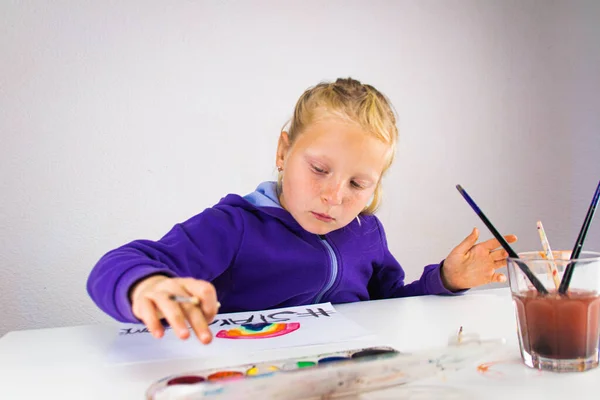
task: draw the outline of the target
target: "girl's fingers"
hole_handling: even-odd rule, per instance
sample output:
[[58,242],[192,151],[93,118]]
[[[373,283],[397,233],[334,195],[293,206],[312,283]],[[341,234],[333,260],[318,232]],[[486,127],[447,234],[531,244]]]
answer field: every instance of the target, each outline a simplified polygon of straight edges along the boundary
[[507,263],[506,259],[502,259],[504,260],[494,261],[494,269],[499,269],[505,267],[506,267]]
[[505,275],[501,273],[494,273],[492,276],[491,282],[495,282],[500,283],[506,282],[506,280],[507,280]]
[[459,254],[466,254],[470,251],[472,247],[474,247],[477,241],[479,236],[479,232],[477,228],[474,228],[470,234],[457,246],[453,249],[452,253],[456,252]]
[[201,310],[206,323],[210,323],[218,312],[219,304],[217,300],[216,292],[214,286],[209,282],[192,279],[183,279],[183,284],[186,291],[200,300],[200,304],[198,306]]
[[518,240],[517,236],[511,234],[509,235],[504,236],[504,238],[509,244],[514,243]]
[[[190,330],[188,324],[202,343],[208,344],[212,339],[212,335],[208,325],[217,313],[219,308],[214,286],[209,282],[186,278],[175,278],[162,280],[152,287],[147,288],[144,293],[140,294],[133,305],[133,312],[148,328],[154,337],[161,338],[164,334],[164,328],[161,322],[162,317],[166,320],[179,338],[186,339],[190,337]],[[187,297],[194,297],[199,300],[199,304],[180,303],[171,299],[172,295]]]
[[[498,248],[501,247],[500,243],[497,239],[493,238],[481,243],[486,249],[490,250],[490,251]],[[514,235],[505,235],[504,238],[508,244],[513,243],[517,241],[517,237]]]
[[182,307],[187,318],[194,332],[197,337],[202,343],[207,344],[212,340],[212,335],[208,327],[208,324],[202,311],[200,307],[188,304]]
[[137,306],[138,312],[136,315],[146,326],[152,335],[156,338],[161,338],[164,334],[164,328],[160,321],[159,315],[157,315],[157,311],[155,306],[151,300],[146,298],[141,298],[137,301],[139,302],[139,306]]
[[[165,292],[155,292],[149,295],[154,302],[178,337],[182,339],[187,339],[190,335],[186,322],[186,317],[179,303],[171,300],[170,297],[171,293]],[[187,295],[178,293],[178,295],[186,296]]]
[[493,261],[501,261],[505,260],[508,256],[508,253],[503,249],[498,249],[491,252],[490,255]]

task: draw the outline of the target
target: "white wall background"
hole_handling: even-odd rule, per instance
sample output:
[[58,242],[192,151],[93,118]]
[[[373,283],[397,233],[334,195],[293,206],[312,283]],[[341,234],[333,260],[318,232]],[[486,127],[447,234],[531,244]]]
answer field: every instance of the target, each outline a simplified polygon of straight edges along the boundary
[[[477,225],[486,238],[492,237],[453,187],[461,182],[501,232],[518,234],[517,252],[540,247],[534,223],[541,218],[555,249],[572,247],[600,174],[600,1],[559,1],[199,1],[112,1],[0,2],[0,294],[0,335],[12,330],[91,323],[109,320],[88,299],[84,286],[91,267],[108,250],[135,238],[157,239],[175,223],[193,216],[229,192],[248,193],[261,181],[274,178],[274,153],[280,126],[290,117],[295,101],[304,89],[324,79],[351,76],[376,86],[390,97],[398,111],[401,140],[397,161],[385,181],[386,198],[379,214],[387,229],[390,246],[413,280],[425,264],[440,260]],[[589,233],[586,248],[600,250],[600,221],[598,216]]]

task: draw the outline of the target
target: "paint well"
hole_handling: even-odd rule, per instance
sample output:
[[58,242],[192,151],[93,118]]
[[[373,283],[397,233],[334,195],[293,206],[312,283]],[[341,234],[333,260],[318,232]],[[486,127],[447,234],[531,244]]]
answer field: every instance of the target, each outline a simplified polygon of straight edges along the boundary
[[366,349],[353,354],[352,357],[354,359],[358,359],[366,357],[382,356],[383,355],[388,356],[392,356],[399,353],[397,351],[389,349],[382,349],[372,348],[370,349]]
[[284,365],[282,369],[286,371],[289,371],[313,367],[317,365],[317,363],[313,361],[298,361],[296,362],[289,362],[285,364]]
[[346,361],[350,359],[348,357],[334,356],[330,356],[332,357],[327,357],[323,358],[318,361],[319,364],[323,364],[337,362]]
[[168,386],[175,385],[190,384],[194,384],[199,383],[205,381],[205,378],[200,376],[189,375],[187,376],[180,376],[169,380],[166,384]]
[[316,365],[316,363],[312,361],[300,361],[296,363],[298,368],[307,368],[312,367]]
[[208,380],[211,381],[231,380],[243,378],[244,376],[243,372],[237,371],[218,371],[208,376]]
[[263,365],[259,366],[255,366],[251,368],[246,371],[246,375],[251,376],[261,376],[270,375],[279,370],[279,368],[275,366],[271,365]]

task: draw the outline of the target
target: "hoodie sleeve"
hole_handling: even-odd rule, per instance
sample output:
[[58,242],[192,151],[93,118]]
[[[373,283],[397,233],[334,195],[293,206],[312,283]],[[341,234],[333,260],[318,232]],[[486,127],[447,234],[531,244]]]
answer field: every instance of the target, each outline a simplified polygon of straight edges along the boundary
[[448,295],[459,294],[464,291],[454,292],[447,289],[443,284],[441,276],[441,268],[443,261],[439,264],[430,264],[425,267],[420,279],[408,284],[404,284],[405,272],[389,250],[385,233],[383,227],[378,219],[375,218],[382,244],[383,254],[381,262],[375,264],[373,274],[369,283],[369,292],[372,299],[392,298],[436,294],[444,294]]
[[231,264],[237,253],[243,233],[243,220],[237,209],[229,207],[215,207],[206,210],[185,222],[174,226],[164,237],[157,241],[137,240],[109,252],[101,258],[92,270],[87,282],[88,293],[97,306],[109,315],[121,322],[140,322],[132,313],[129,297],[129,292],[132,286],[145,277],[160,274],[172,277],[191,277],[208,281],[212,281],[224,272]]

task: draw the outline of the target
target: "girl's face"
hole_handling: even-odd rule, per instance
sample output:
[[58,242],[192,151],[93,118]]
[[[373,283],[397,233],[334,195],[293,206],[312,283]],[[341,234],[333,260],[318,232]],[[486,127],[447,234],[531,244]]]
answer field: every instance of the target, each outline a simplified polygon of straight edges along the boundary
[[348,225],[364,209],[371,198],[383,172],[390,147],[363,130],[359,125],[336,118],[318,120],[299,134],[294,143],[290,145],[287,133],[282,131],[279,141],[277,152],[277,166],[283,168],[283,182],[280,197],[281,204],[305,230],[315,234],[325,234]]

